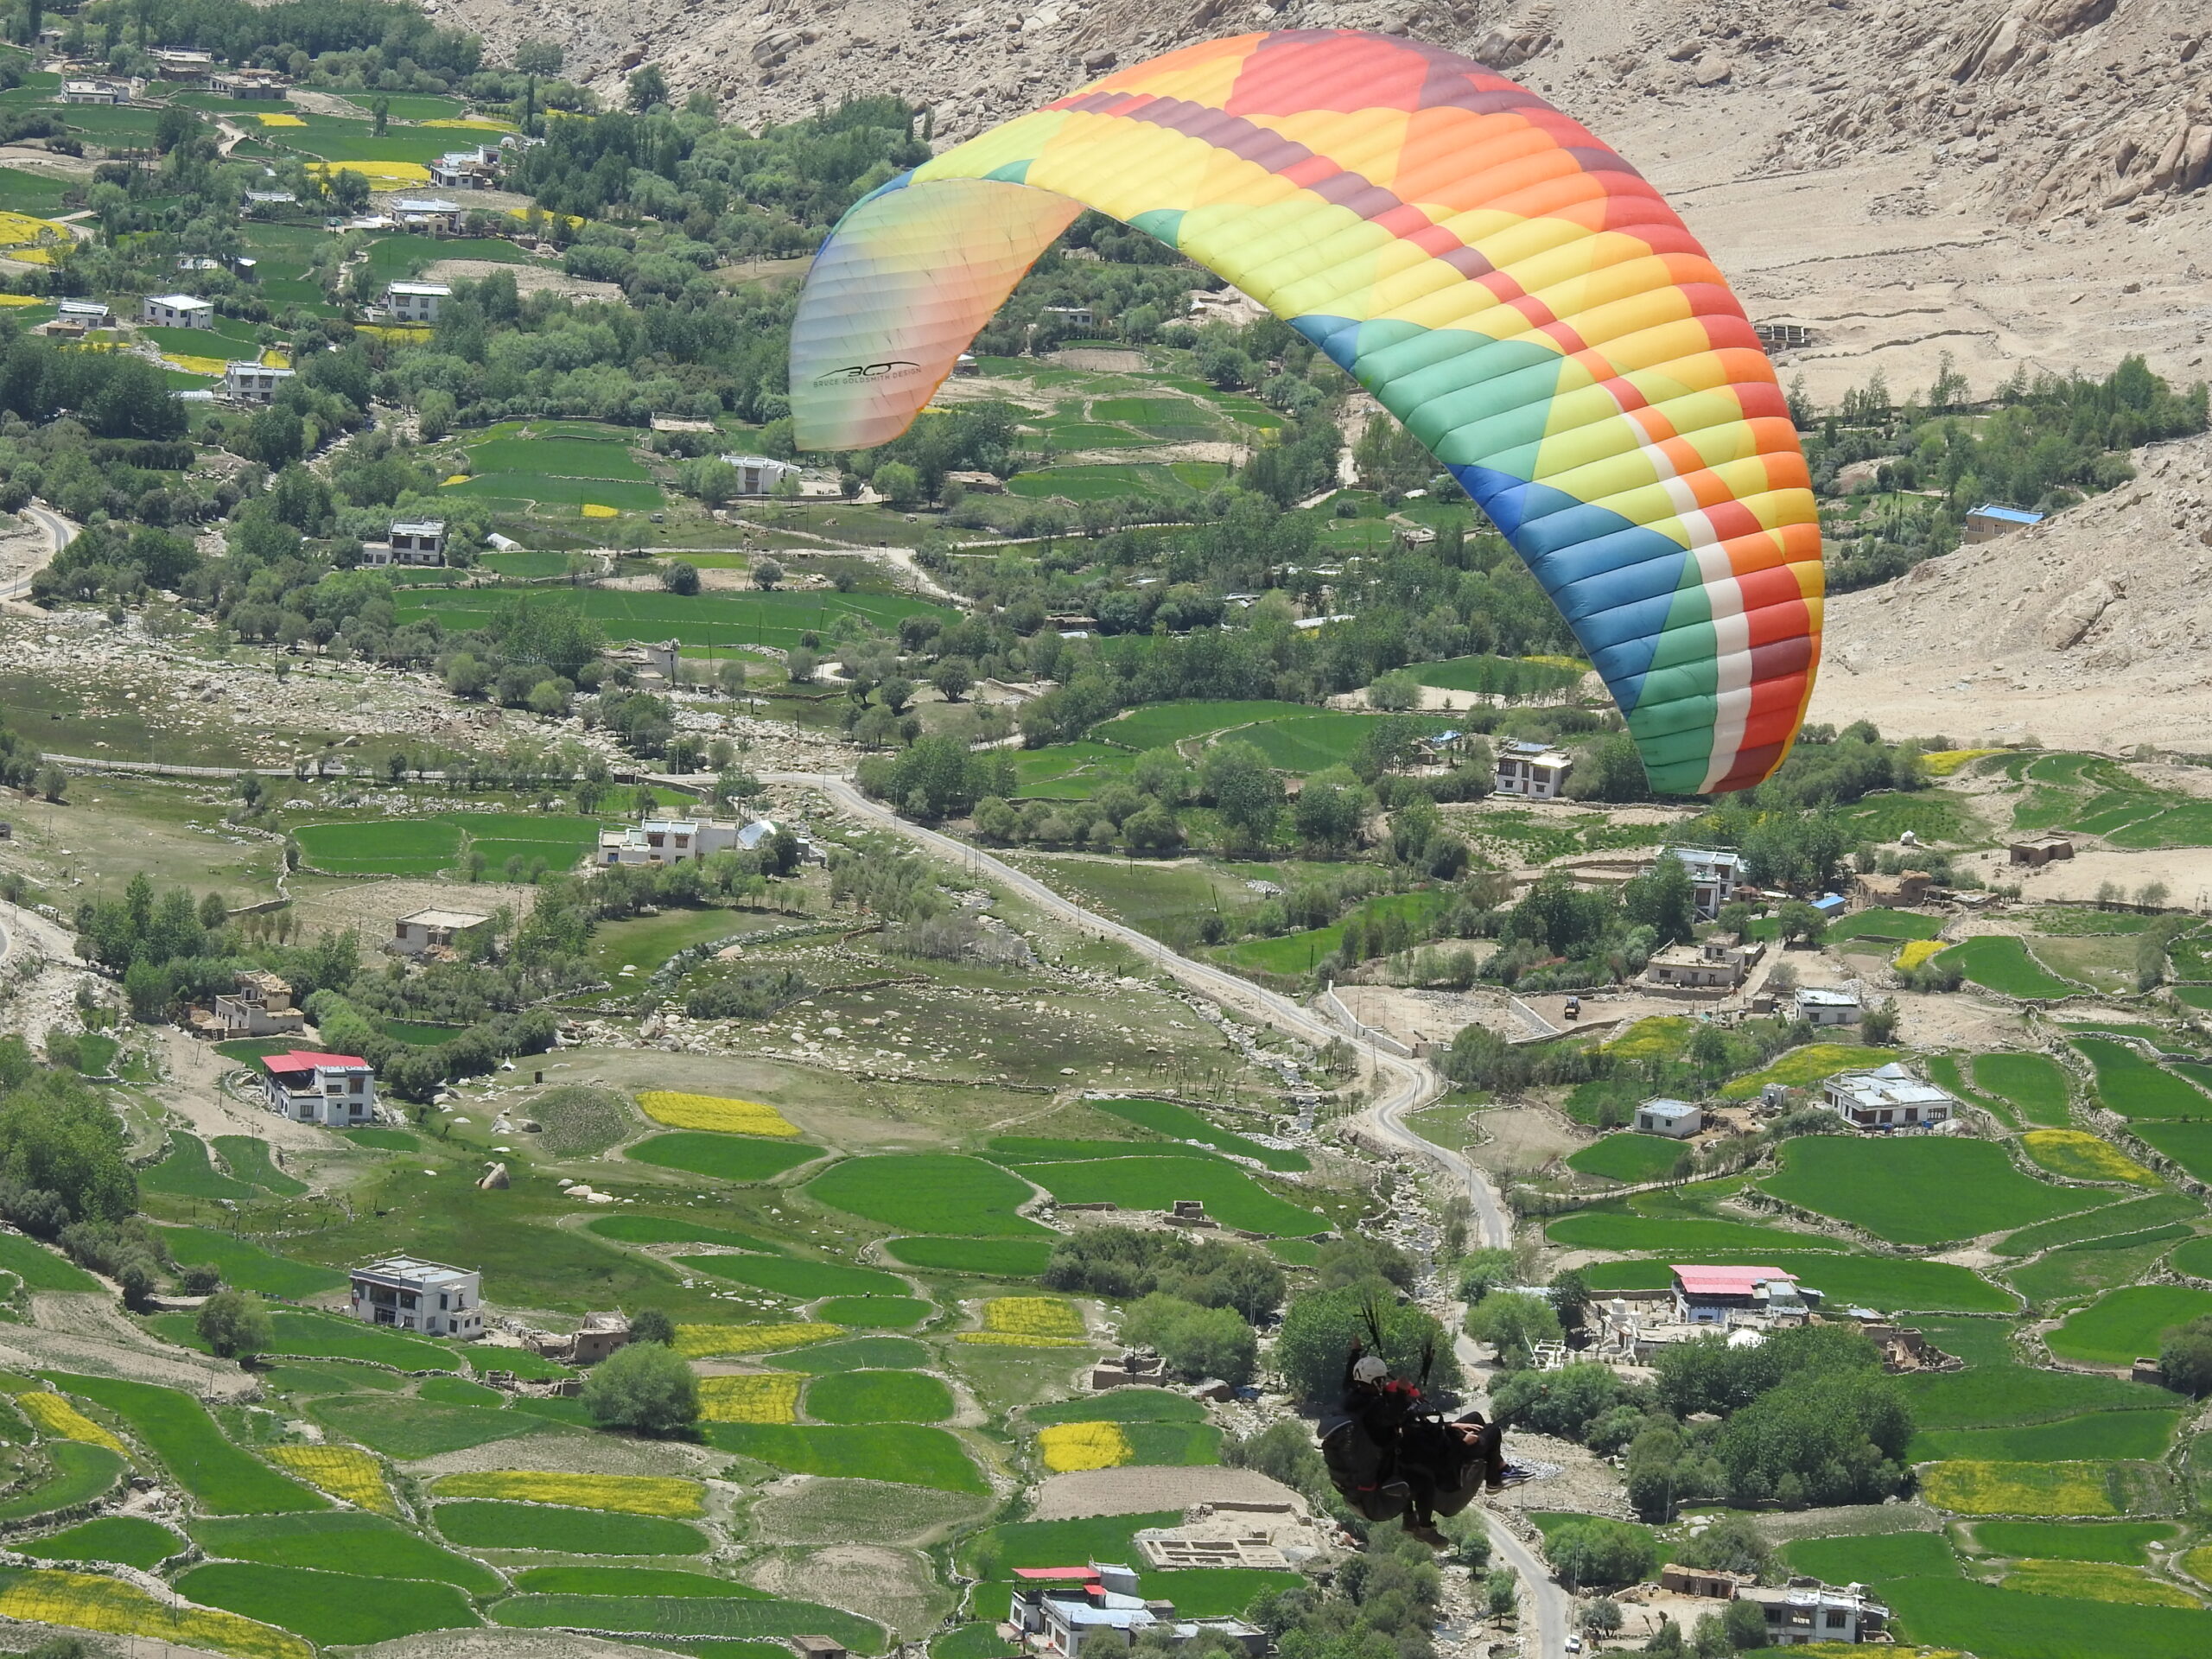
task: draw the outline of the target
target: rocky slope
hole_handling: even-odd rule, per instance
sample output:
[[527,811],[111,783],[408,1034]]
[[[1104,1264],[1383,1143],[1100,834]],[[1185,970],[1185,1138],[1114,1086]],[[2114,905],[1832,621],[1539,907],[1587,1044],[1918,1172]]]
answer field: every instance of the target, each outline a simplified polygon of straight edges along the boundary
[[734,119],[788,120],[853,94],[893,90],[931,106],[941,141],[955,140],[1065,92],[1109,68],[1205,36],[1268,28],[1343,25],[1416,33],[1511,71],[1605,135],[1668,192],[1731,272],[1757,319],[1808,323],[1815,337],[1784,366],[1828,397],[1879,366],[1898,390],[1924,385],[1946,351],[1984,388],[2015,366],[2101,372],[2132,350],[2177,378],[2202,372],[2212,323],[2212,12],[2199,0],[1767,0],[1757,6],[1688,0],[1184,0],[1169,9],[1121,0],[758,0],[714,9],[676,0],[426,0],[440,20],[480,31],[499,57],[523,36],[554,37],[568,48],[570,69],[612,94],[627,67],[658,62],[680,93],[706,88]]
[[2139,450],[2137,480],[2029,531],[1924,563],[1895,582],[1830,601],[1822,671],[1810,718],[1837,721],[1867,716],[1885,730],[1947,735],[1961,744],[2003,743],[2032,736],[2049,745],[2116,750],[2149,742],[2161,749],[2212,753],[2212,435]]

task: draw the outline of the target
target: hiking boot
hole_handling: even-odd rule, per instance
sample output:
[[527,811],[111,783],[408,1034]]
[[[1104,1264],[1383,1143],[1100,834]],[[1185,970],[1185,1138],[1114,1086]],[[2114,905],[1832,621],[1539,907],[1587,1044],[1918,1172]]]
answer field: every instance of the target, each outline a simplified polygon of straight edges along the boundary
[[1409,1522],[1403,1526],[1406,1535],[1434,1548],[1448,1548],[1450,1541],[1431,1523],[1415,1523]]

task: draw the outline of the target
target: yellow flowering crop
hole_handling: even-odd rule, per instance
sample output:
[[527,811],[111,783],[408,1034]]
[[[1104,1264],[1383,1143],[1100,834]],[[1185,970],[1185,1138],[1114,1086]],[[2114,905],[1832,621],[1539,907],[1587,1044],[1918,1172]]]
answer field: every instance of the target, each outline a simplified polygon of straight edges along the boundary
[[794,1374],[719,1376],[702,1378],[700,1383],[701,1416],[708,1421],[772,1424],[795,1423],[800,1379],[796,1375]]
[[118,1437],[86,1416],[60,1394],[41,1389],[27,1391],[16,1395],[17,1403],[35,1425],[50,1434],[65,1439],[99,1446],[127,1457],[129,1450]]
[[2030,1462],[1957,1460],[1933,1463],[1926,1471],[1922,1482],[1922,1496],[1929,1504],[1959,1514],[2101,1516],[2119,1513],[2105,1485],[2106,1464],[2088,1461]]
[[163,362],[187,372],[213,377],[225,376],[227,368],[228,359],[171,352],[162,353]]
[[1586,671],[1589,665],[1575,658],[1557,654],[1545,655],[1539,654],[1522,658],[1525,662],[1566,671]]
[[1071,1305],[1056,1299],[1041,1297],[1004,1297],[985,1301],[982,1310],[982,1327],[985,1332],[1077,1339],[1087,1334],[1082,1317]]
[[397,161],[363,160],[338,162],[315,162],[306,164],[308,173],[321,176],[328,176],[339,171],[350,171],[362,175],[375,183],[385,185],[426,185],[431,181],[428,168],[421,164]]
[[[656,1122],[675,1128],[779,1137],[797,1136],[800,1132],[772,1105],[747,1100],[663,1090],[647,1090],[638,1095],[639,1105]],[[597,509],[587,503],[585,513],[612,512],[612,509]]]
[[1909,941],[1903,945],[1894,960],[1893,965],[1900,970],[1911,970],[1922,965],[1935,956],[1949,948],[1949,943],[1940,938]]
[[260,365],[275,368],[289,368],[292,366],[289,353],[283,348],[273,346],[263,350],[260,359]]
[[509,133],[518,130],[512,123],[486,118],[435,118],[416,124],[423,127],[443,129],[456,129]]
[[686,1358],[712,1357],[772,1351],[817,1343],[846,1334],[843,1327],[821,1321],[744,1325],[677,1325],[675,1351]]
[[1689,1037],[1693,1022],[1688,1016],[1650,1016],[1636,1021],[1618,1037],[1601,1045],[1605,1051],[1625,1059],[1672,1058],[1680,1053]]
[[[702,1485],[699,1482],[675,1477],[617,1476],[524,1471],[458,1472],[436,1481],[435,1489],[440,1497],[520,1500],[609,1511],[674,1518],[692,1517],[704,1514]],[[798,1379],[790,1379],[795,1397]]]
[[193,1606],[170,1606],[125,1581],[100,1575],[49,1570],[29,1570],[13,1575],[0,1589],[0,1617],[157,1640],[237,1656],[237,1659],[313,1659],[314,1649],[302,1638],[232,1613]]
[[1922,756],[1924,767],[1931,775],[1942,777],[1952,775],[1974,760],[1991,755],[2005,753],[2002,748],[1969,748],[1966,749],[1931,752]]
[[0,308],[12,308],[36,306],[47,302],[42,296],[33,295],[0,294]]
[[281,1445],[266,1448],[267,1455],[283,1468],[331,1495],[362,1509],[386,1515],[396,1515],[399,1512],[385,1481],[380,1466],[371,1454],[357,1447],[340,1446]]
[[1110,1467],[1128,1464],[1134,1459],[1134,1450],[1120,1426],[1108,1421],[1052,1425],[1043,1429],[1038,1436],[1045,1465],[1052,1471],[1060,1472]]
[[300,116],[288,112],[259,112],[255,117],[263,127],[304,128],[307,124]]
[[595,503],[586,502],[581,505],[582,516],[594,518],[610,518],[619,516],[618,510],[611,506]]
[[1084,1339],[1039,1336],[986,1331],[956,1332],[955,1340],[965,1344],[988,1345],[1047,1348],[1078,1348],[1089,1345]]
[[2024,1147],[2034,1162],[2058,1175],[2082,1179],[2124,1181],[2145,1185],[2156,1185],[2158,1178],[2150,1170],[2097,1136],[2077,1130],[2044,1128],[2029,1131],[2023,1138]]

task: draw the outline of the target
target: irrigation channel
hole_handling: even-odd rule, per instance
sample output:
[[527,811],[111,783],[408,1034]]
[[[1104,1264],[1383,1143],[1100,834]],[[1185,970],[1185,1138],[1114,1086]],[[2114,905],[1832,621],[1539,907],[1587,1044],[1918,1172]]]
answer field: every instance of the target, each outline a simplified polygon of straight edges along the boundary
[[[1313,1010],[1208,963],[1192,959],[1133,928],[1089,911],[984,850],[910,822],[865,796],[850,780],[825,773],[764,773],[765,782],[822,789],[842,808],[872,823],[905,836],[975,874],[989,877],[1053,917],[1092,936],[1117,943],[1153,961],[1164,973],[1224,1008],[1259,1020],[1315,1047],[1354,1035]],[[1506,1248],[1511,1242],[1511,1224],[1498,1192],[1464,1154],[1429,1141],[1403,1122],[1405,1116],[1444,1091],[1446,1081],[1426,1062],[1398,1057],[1371,1045],[1362,1046],[1374,1076],[1376,1099],[1356,1119],[1375,1140],[1433,1163],[1465,1189],[1484,1245]],[[1492,1511],[1484,1515],[1496,1555],[1519,1574],[1535,1605],[1537,1659],[1562,1654],[1573,1624],[1573,1601],[1526,1544]]]

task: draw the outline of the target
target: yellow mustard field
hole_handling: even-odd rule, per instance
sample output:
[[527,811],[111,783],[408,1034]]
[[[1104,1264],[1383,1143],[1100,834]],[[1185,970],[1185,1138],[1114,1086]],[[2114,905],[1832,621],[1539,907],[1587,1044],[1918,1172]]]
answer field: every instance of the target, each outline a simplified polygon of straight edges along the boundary
[[2146,1185],[2157,1185],[2158,1178],[2149,1169],[2096,1135],[2076,1130],[2044,1128],[2028,1131],[2022,1141],[2034,1163],[2060,1176],[2094,1180],[2116,1180]]
[[1902,946],[1894,960],[1893,966],[1901,970],[1913,970],[1949,947],[1949,942],[1940,939],[1908,941]]
[[[778,1137],[795,1137],[801,1132],[772,1105],[747,1100],[665,1090],[646,1090],[637,1096],[640,1106],[654,1121],[673,1128]],[[587,516],[613,516],[614,510],[587,503],[582,509]]]
[[1135,1451],[1119,1425],[1111,1422],[1096,1421],[1052,1425],[1039,1431],[1039,1448],[1046,1467],[1056,1473],[1116,1466],[1131,1462]]
[[800,1379],[795,1375],[780,1375],[710,1376],[700,1380],[701,1417],[710,1421],[773,1424],[788,1424],[796,1421]]
[[362,1509],[387,1515],[399,1513],[374,1457],[358,1447],[334,1446],[282,1445],[267,1447],[267,1455],[284,1469],[331,1495]]
[[314,1649],[302,1638],[228,1612],[191,1606],[172,1607],[122,1580],[99,1575],[34,1569],[13,1574],[0,1582],[0,1617],[153,1639],[219,1651],[242,1659],[313,1659]]
[[1079,1338],[1086,1334],[1084,1320],[1075,1306],[1056,1299],[1041,1297],[1005,1297],[990,1300],[983,1304],[982,1323],[985,1332],[1062,1338]]
[[17,1403],[38,1427],[60,1438],[99,1446],[127,1457],[129,1450],[118,1437],[85,1415],[60,1394],[44,1390],[32,1390],[16,1395]]
[[1924,1472],[1921,1492],[1927,1503],[1960,1514],[2056,1516],[2110,1516],[2118,1513],[2105,1484],[2106,1465],[2092,1462],[2043,1463],[1958,1460],[1936,1463]]
[[699,1482],[675,1477],[613,1476],[528,1471],[494,1471],[456,1473],[441,1478],[434,1487],[439,1497],[515,1500],[671,1518],[694,1518],[704,1513],[703,1486]]
[[842,1326],[822,1322],[793,1322],[790,1323],[728,1325],[677,1325],[675,1351],[685,1358],[715,1357],[772,1351],[810,1344],[846,1334]]

